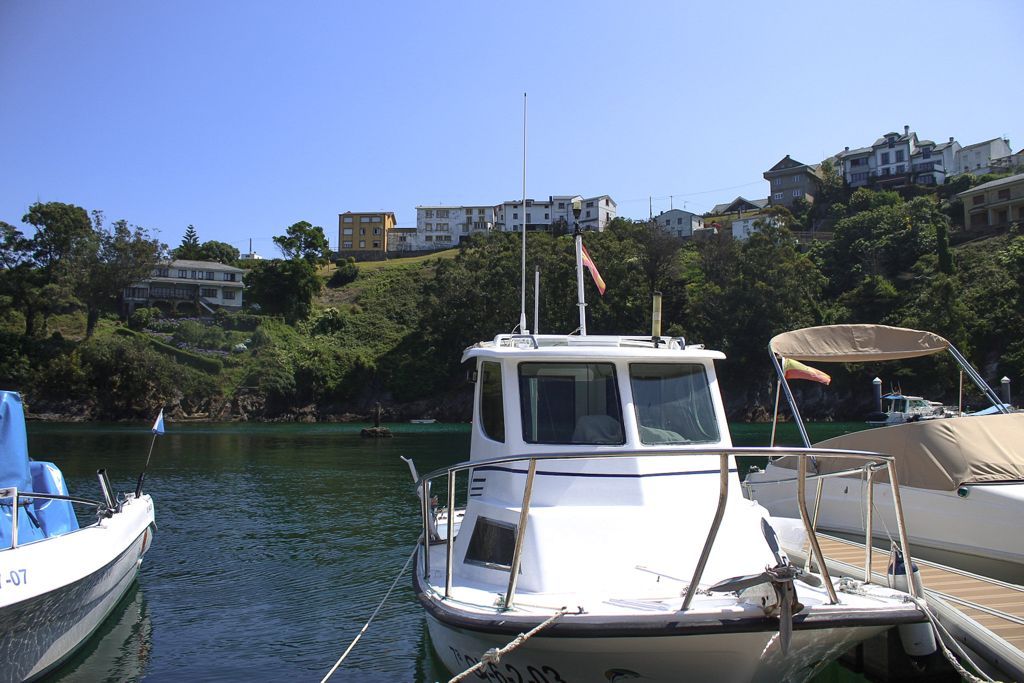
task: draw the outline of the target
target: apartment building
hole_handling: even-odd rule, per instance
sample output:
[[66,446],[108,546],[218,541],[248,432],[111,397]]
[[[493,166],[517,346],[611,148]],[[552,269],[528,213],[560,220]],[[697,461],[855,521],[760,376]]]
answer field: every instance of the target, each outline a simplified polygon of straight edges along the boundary
[[495,207],[488,205],[458,206],[437,205],[433,206],[417,206],[416,236],[414,241],[418,250],[443,249],[458,245],[464,237],[475,234],[484,233],[495,229]]
[[[552,195],[546,200],[526,199],[524,212],[524,202],[520,200],[507,201],[495,207],[495,223],[497,229],[505,231],[520,231],[525,221],[527,231],[540,230],[551,232],[571,231],[576,223],[572,211],[572,200],[578,195]],[[617,215],[617,205],[608,194],[583,199],[579,223],[581,230],[602,231]]]
[[370,260],[384,257],[388,250],[387,240],[389,232],[396,225],[395,213],[387,211],[375,212],[347,212],[339,214],[338,243],[339,256]]

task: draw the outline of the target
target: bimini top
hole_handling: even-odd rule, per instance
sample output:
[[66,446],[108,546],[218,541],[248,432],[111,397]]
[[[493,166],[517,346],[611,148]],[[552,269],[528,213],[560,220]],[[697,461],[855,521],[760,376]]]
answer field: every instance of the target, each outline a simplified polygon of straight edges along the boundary
[[873,324],[845,324],[811,327],[779,334],[770,341],[769,347],[777,356],[802,361],[831,362],[859,362],[895,360],[936,354],[946,350],[950,345],[947,340],[931,332]]
[[[817,443],[814,447],[859,450],[884,453],[894,456],[900,485],[926,489],[952,491],[963,485],[1013,481],[1024,481],[1024,446],[1020,438],[1024,430],[1024,413],[965,417],[923,421],[860,431],[836,437]],[[863,461],[830,458],[818,462],[818,473],[823,474],[839,472],[862,465]],[[779,458],[775,463],[793,470],[796,466],[795,458]],[[875,474],[876,481],[888,481],[885,471]]]

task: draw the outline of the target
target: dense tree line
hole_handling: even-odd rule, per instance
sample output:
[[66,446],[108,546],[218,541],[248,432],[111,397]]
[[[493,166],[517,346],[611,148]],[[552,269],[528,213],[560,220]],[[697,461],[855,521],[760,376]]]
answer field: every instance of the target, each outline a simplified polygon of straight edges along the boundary
[[[331,267],[323,229],[300,220],[275,239],[283,257],[246,265],[246,312],[203,321],[175,319],[143,309],[126,330],[116,314],[119,292],[145,275],[165,250],[142,229],[122,221],[107,225],[102,215],[66,204],[33,204],[22,222],[36,229],[31,238],[10,224],[0,224],[0,307],[4,344],[0,357],[0,381],[47,405],[88,403],[91,417],[141,416],[157,405],[179,405],[182,412],[264,419],[365,413],[379,400],[390,406],[435,404],[452,398],[447,418],[467,417],[461,351],[477,341],[515,330],[520,308],[520,236],[501,232],[464,239],[455,256],[364,269],[345,259]],[[1024,239],[1018,228],[953,248],[949,243],[962,235],[955,207],[956,186],[901,194],[863,189],[850,193],[835,176],[817,204],[771,210],[748,240],[738,242],[725,233],[683,242],[647,222],[616,219],[601,233],[584,233],[584,242],[608,285],[603,297],[586,277],[588,331],[592,334],[648,334],[652,294],[662,292],[666,333],[724,351],[729,359],[720,364],[721,384],[733,417],[762,417],[770,408],[774,383],[766,345],[773,335],[802,326],[848,322],[870,322],[929,329],[951,340],[995,383],[1004,374],[1016,379],[1024,375]],[[539,333],[572,333],[578,326],[573,237],[562,230],[527,236],[527,319],[532,329],[534,268],[541,274]],[[833,386],[812,413],[820,417],[855,417],[868,398],[867,380],[884,369],[870,366],[832,366]],[[953,399],[956,377],[942,360],[920,359],[886,370],[885,382],[935,398]],[[173,256],[236,263],[238,252],[222,242],[202,242],[191,225]],[[48,321],[80,320],[80,334],[51,334]],[[806,230],[825,221],[832,239],[806,241]],[[804,390],[824,396],[817,384]]]

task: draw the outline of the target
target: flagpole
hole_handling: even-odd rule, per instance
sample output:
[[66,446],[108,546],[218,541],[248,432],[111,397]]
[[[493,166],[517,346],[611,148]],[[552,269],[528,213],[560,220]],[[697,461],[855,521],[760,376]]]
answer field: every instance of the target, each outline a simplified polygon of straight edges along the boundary
[[579,327],[581,336],[587,336],[585,306],[586,308],[583,280],[582,241],[582,235],[577,223],[574,234],[575,240],[575,250],[577,277],[578,302],[580,326]]
[[150,447],[144,467],[140,473],[135,491],[135,498],[141,497],[142,488],[146,472],[150,463],[151,457],[155,444],[156,438],[164,432],[163,409],[161,408],[152,428],[153,434]]

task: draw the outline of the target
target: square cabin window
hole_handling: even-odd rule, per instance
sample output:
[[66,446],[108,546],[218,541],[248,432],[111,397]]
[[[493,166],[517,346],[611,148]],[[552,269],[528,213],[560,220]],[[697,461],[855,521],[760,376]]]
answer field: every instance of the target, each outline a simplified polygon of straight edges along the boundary
[[613,363],[545,363],[525,362],[519,364],[519,387],[524,441],[528,443],[543,444],[619,445],[625,443],[620,401]]
[[707,376],[703,365],[688,363],[632,363],[630,367],[630,380],[639,432],[642,443],[650,445],[704,443],[713,443],[721,440]]

